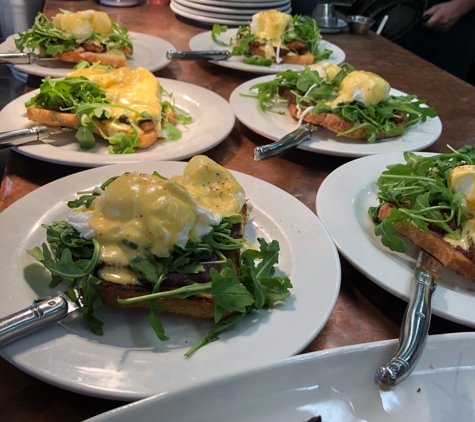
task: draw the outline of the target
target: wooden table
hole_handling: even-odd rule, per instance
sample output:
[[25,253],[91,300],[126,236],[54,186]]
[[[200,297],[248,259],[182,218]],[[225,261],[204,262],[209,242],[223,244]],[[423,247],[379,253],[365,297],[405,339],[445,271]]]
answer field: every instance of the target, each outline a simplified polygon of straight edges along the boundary
[[[456,149],[466,144],[475,144],[475,88],[400,48],[387,40],[372,33],[362,36],[340,33],[324,37],[344,50],[348,61],[358,68],[378,73],[400,90],[418,95],[436,108],[443,123],[443,134],[428,151],[445,152],[447,143]],[[334,310],[326,326],[303,352],[308,352],[348,345],[396,338],[399,334],[399,327],[406,304],[380,288],[361,274],[342,258],[342,277],[341,290]],[[234,128],[225,141],[206,153],[213,159],[225,166],[263,179],[285,190],[314,211],[316,194],[321,183],[330,172],[350,160],[345,158],[315,154],[296,149],[282,157],[262,162],[253,162],[252,153],[255,146],[266,144],[268,140],[252,132],[237,121]],[[33,421],[80,421],[121,405],[122,403],[83,396],[57,388],[32,378],[0,358],[0,420],[20,422]],[[46,0],[45,12],[48,17],[56,14],[60,8],[74,11],[93,8],[108,12],[113,20],[122,21],[130,30],[150,34],[170,41],[179,49],[188,49],[188,42],[191,37],[210,28],[177,16],[165,5],[144,5],[131,8],[104,8],[91,0],[75,1]],[[0,211],[38,187],[64,176],[84,169],[41,162],[11,151],[0,191]],[[210,89],[227,100],[236,86],[258,75],[231,70],[205,62],[180,62],[171,62],[168,67],[157,72],[155,76],[188,82]],[[471,329],[433,316],[431,334],[467,331]]]

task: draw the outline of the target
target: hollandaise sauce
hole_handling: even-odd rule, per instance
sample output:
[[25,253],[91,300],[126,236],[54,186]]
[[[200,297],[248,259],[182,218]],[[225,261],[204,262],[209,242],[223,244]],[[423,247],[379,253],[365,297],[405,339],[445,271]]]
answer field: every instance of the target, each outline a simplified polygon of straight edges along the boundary
[[[136,113],[117,107],[109,107],[108,110],[112,120],[107,125],[111,136],[116,132],[127,132],[131,130],[130,124],[117,120],[125,114],[129,121],[136,124],[141,117],[140,113],[146,112],[152,116],[155,124],[155,128],[160,138],[161,124],[160,85],[158,80],[152,73],[145,69],[141,68],[133,70],[127,67],[123,67],[111,71],[107,71],[102,69],[88,68],[76,70],[68,74],[68,76],[83,76],[99,84],[101,88],[105,90],[107,99],[109,103],[126,107],[138,112]],[[139,133],[143,132],[139,127],[138,129]]]
[[113,181],[91,204],[89,208],[83,206],[73,210],[69,218],[70,224],[86,238],[94,238],[100,244],[100,262],[102,262],[98,275],[106,281],[123,284],[139,284],[137,275],[127,268],[131,261],[137,256],[153,256],[157,258],[169,256],[176,246],[184,248],[189,240],[196,242],[211,231],[213,226],[219,225],[223,217],[239,214],[246,198],[242,187],[230,172],[205,156],[196,156],[189,162],[181,176],[175,176],[170,179],[164,179],[156,175],[134,174],[124,174]]

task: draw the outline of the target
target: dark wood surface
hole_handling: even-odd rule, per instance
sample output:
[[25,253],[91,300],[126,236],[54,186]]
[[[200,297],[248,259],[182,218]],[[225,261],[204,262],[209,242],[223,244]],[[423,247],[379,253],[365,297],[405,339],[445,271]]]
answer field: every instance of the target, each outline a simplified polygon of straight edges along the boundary
[[[468,144],[475,144],[475,88],[415,56],[373,33],[363,36],[341,33],[324,37],[344,50],[348,61],[358,68],[378,73],[399,90],[427,99],[429,104],[436,108],[443,123],[443,131],[439,140],[427,151],[446,152],[448,144],[455,148]],[[395,338],[399,336],[399,327],[406,304],[380,288],[361,274],[342,258],[342,277],[341,290],[334,310],[326,326],[304,351],[308,352],[349,345]],[[256,163],[252,158],[253,148],[269,141],[253,132],[237,121],[234,129],[224,141],[206,154],[224,166],[261,178],[283,189],[297,198],[314,212],[316,193],[325,176],[350,159],[315,154],[296,149],[282,157]],[[0,420],[20,422],[33,421],[79,421],[117,407],[123,403],[88,397],[63,390],[31,377],[0,358]],[[210,29],[209,27],[177,16],[165,5],[146,5],[129,8],[109,8],[100,6],[91,0],[77,1],[64,1],[46,0],[45,13],[52,17],[60,8],[74,11],[92,8],[107,11],[113,20],[121,21],[132,31],[147,33],[170,41],[179,49],[187,50],[190,37]],[[11,151],[0,190],[0,211],[38,187],[65,176],[84,169],[42,162]],[[205,62],[178,61],[157,72],[155,76],[188,82],[210,89],[228,100],[231,93],[237,86],[258,75],[228,69]],[[467,331],[472,329],[433,316],[430,333],[434,334]],[[29,78],[29,84],[33,87],[38,84],[38,78]]]

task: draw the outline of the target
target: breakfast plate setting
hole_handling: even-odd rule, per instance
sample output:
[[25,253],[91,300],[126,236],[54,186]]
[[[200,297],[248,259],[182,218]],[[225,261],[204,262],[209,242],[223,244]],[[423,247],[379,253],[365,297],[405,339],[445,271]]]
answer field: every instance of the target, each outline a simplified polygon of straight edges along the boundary
[[[194,121],[185,128],[179,127],[182,132],[182,138],[174,141],[159,141],[150,147],[131,154],[109,154],[107,141],[98,138],[95,148],[85,151],[81,149],[78,142],[75,138],[75,131],[67,131],[52,134],[47,143],[38,142],[13,148],[22,154],[45,161],[75,166],[94,167],[112,164],[127,163],[161,160],[177,160],[187,158],[210,149],[225,139],[234,127],[235,119],[234,114],[228,103],[220,96],[207,89],[188,83],[159,77],[159,82],[167,92],[172,93],[175,104],[189,113]],[[16,99],[3,108],[0,112],[0,131],[7,131],[36,126],[34,122],[30,121],[26,116],[25,102],[40,91],[34,90]],[[213,117],[218,114],[221,116],[219,121]]]
[[[129,33],[133,43],[134,48],[134,52],[132,56],[127,56],[128,62],[128,67],[135,69],[141,67],[153,72],[157,71],[165,67],[170,63],[166,56],[167,51],[176,48],[169,42],[160,38],[146,34],[130,31]],[[36,64],[14,65],[13,70],[17,72],[40,76],[65,77],[67,73],[71,72],[76,64],[57,60],[40,62]],[[17,36],[15,34],[8,37],[0,46],[0,53],[11,53],[18,52],[15,45],[14,40]]]
[[[26,373],[59,387],[79,393],[109,399],[129,401],[176,391],[235,372],[240,372],[284,359],[303,350],[323,328],[333,310],[340,287],[340,265],[337,251],[326,230],[313,212],[290,194],[260,179],[237,172],[232,172],[245,191],[250,204],[250,214],[245,233],[250,242],[257,243],[257,237],[280,242],[280,254],[275,275],[287,275],[292,282],[291,295],[269,309],[261,309],[245,316],[239,324],[219,336],[220,338],[186,358],[183,354],[214,326],[211,321],[164,313],[160,318],[169,341],[158,340],[148,321],[148,311],[136,309],[127,310],[103,306],[94,313],[104,323],[102,336],[96,336],[88,330],[80,314],[71,312],[65,319],[10,343],[0,349],[0,355]],[[182,173],[186,162],[161,161],[99,167],[74,174],[41,187],[12,204],[0,214],[3,252],[0,256],[0,265],[4,272],[0,290],[0,308],[5,316],[26,308],[36,297],[46,297],[67,289],[66,284],[60,284],[54,290],[47,287],[52,276],[26,251],[45,242],[45,230],[40,225],[65,219],[70,211],[65,202],[77,198],[76,192],[95,187],[112,177],[131,172],[151,174],[155,171],[166,177]]]
[[[303,142],[296,147],[310,152],[347,157],[360,157],[370,155],[400,151],[418,151],[426,148],[433,144],[440,136],[442,129],[441,119],[437,117],[426,120],[424,123],[419,123],[406,129],[403,135],[396,137],[378,140],[374,143],[370,143],[365,140],[357,140],[340,137],[326,129],[320,129],[314,132],[311,139]],[[250,129],[259,134],[274,141],[278,140],[298,128],[298,122],[290,116],[285,102],[278,103],[275,110],[284,114],[263,111],[259,106],[257,99],[245,96],[254,93],[250,88],[254,85],[272,80],[275,75],[267,75],[250,80],[237,87],[231,94],[229,102],[238,120]],[[407,95],[398,90],[391,89],[388,95]]]
[[[389,164],[405,163],[402,153],[390,153],[361,158],[347,163],[333,171],[323,182],[318,191],[316,201],[317,214],[330,233],[340,253],[354,266],[367,277],[392,294],[407,301],[409,297],[411,281],[419,252],[419,248],[410,241],[404,241],[406,253],[394,252],[382,245],[380,238],[374,234],[374,225],[368,214],[368,209],[378,205],[377,196],[379,189],[376,185],[376,181]],[[473,282],[445,268],[441,272],[436,290],[432,298],[432,309],[434,314],[446,319],[475,328],[475,291]],[[417,153],[426,157],[431,153]]]
[[[296,71],[300,71],[304,69],[304,65],[282,63],[278,64],[275,63],[270,66],[261,66],[243,63],[243,56],[232,56],[226,60],[211,60],[212,63],[223,67],[259,74],[275,74],[290,69]],[[189,42],[189,46],[191,50],[227,50],[231,51],[232,47],[224,47],[214,42],[211,36],[211,31],[206,31],[191,38]],[[343,50],[334,44],[322,39],[319,44],[319,50],[323,50],[328,49],[332,51],[331,56],[324,61],[338,65],[345,61],[346,56]],[[231,38],[234,40],[236,39],[237,28],[230,28],[218,37],[222,41],[228,43]],[[245,25],[246,23],[241,24]]]

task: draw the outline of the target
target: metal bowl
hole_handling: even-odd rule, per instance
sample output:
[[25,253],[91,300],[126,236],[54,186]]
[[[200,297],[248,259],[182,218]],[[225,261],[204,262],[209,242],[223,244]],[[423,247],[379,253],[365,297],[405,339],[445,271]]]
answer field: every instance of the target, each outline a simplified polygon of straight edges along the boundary
[[374,19],[367,17],[359,15],[352,15],[347,17],[347,20],[349,27],[351,33],[362,35],[366,34],[374,23]]

